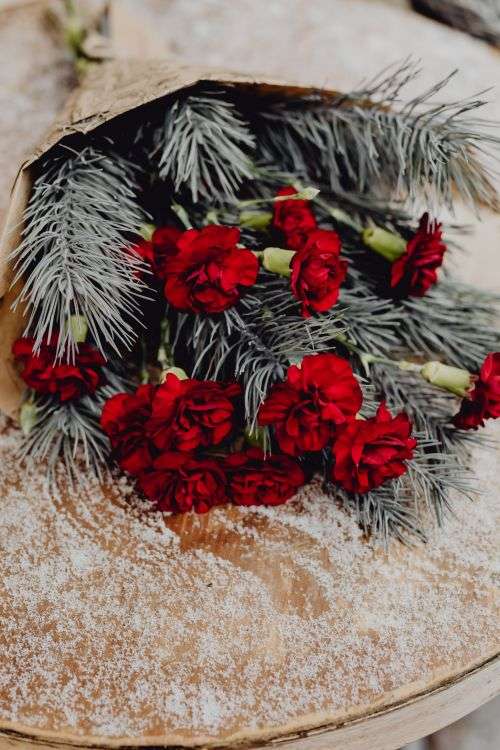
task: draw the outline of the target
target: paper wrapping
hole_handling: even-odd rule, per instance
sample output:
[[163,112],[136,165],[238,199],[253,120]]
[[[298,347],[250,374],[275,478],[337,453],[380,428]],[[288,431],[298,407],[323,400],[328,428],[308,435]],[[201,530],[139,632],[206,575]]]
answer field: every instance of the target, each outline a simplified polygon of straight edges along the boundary
[[[12,288],[13,274],[12,253],[19,244],[23,227],[23,217],[32,185],[33,168],[38,160],[55,146],[74,134],[90,133],[111,120],[164,97],[204,81],[252,88],[262,94],[278,93],[284,97],[292,97],[318,91],[317,87],[309,87],[259,76],[251,76],[226,70],[208,69],[185,65],[174,59],[154,57],[160,54],[161,46],[153,32],[118,3],[109,6],[111,35],[109,41],[92,34],[88,41],[89,47],[101,61],[91,66],[84,78],[70,96],[60,115],[39,147],[21,166],[13,188],[11,200],[0,242],[0,410],[12,417],[16,417],[22,400],[24,385],[18,374],[11,352],[13,342],[24,332],[25,312],[20,305],[13,313],[12,304],[19,293],[19,286]],[[337,96],[336,92],[321,90],[325,97]]]

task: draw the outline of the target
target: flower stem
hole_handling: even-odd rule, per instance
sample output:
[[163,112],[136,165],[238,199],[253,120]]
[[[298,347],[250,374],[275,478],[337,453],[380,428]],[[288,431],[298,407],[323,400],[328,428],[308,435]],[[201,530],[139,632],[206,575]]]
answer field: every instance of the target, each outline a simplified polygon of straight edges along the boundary
[[314,200],[319,193],[319,189],[311,187],[306,187],[293,194],[255,199],[244,200],[239,202],[238,205],[241,208],[258,205],[272,203],[276,203],[293,200]]
[[184,207],[177,203],[172,203],[171,210],[176,214],[178,218],[186,229],[192,229],[192,224],[190,220],[187,212]]

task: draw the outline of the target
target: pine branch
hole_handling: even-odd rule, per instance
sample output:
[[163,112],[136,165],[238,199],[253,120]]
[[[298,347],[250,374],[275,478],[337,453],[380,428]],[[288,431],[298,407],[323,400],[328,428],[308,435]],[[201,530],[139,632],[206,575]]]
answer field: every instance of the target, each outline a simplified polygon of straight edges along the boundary
[[494,130],[495,124],[476,116],[476,112],[485,102],[480,99],[471,98],[444,104],[436,103],[435,98],[450,80],[450,76],[405,103],[400,102],[400,91],[419,74],[412,63],[403,63],[398,69],[384,72],[361,89],[328,102],[318,95],[298,103],[279,103],[262,113],[264,150],[269,160],[277,162],[284,169],[296,174],[306,174],[311,180],[330,181],[332,192],[372,193],[379,197],[396,195],[405,197],[412,203],[422,196],[430,206],[436,203],[452,206],[454,190],[469,203],[496,206],[497,199],[490,166],[500,142]]
[[452,395],[428,384],[416,373],[406,372],[378,363],[371,367],[370,374],[374,387],[387,402],[389,409],[394,413],[404,410],[413,422],[418,439],[418,448],[415,458],[409,462],[409,475],[419,505],[432,509],[440,523],[449,507],[450,492],[454,491],[469,497],[474,490],[470,465],[470,450],[474,443],[485,444],[479,434],[455,430],[450,420],[458,408],[458,399]]
[[223,93],[205,92],[176,100],[166,112],[163,126],[156,131],[151,158],[158,160],[160,178],[172,180],[176,192],[185,187],[189,188],[193,201],[203,198],[218,202],[224,198],[233,199],[243,180],[254,178],[249,153],[255,148],[255,141],[247,124],[236,111],[233,104],[223,98]]
[[140,315],[140,300],[146,290],[137,273],[142,266],[138,257],[127,251],[130,243],[127,237],[132,233],[136,234],[145,217],[135,201],[135,185],[132,166],[120,157],[102,152],[90,145],[78,153],[62,149],[45,163],[35,183],[25,215],[25,226],[22,242],[13,254],[16,270],[16,280],[23,278],[24,287],[16,303],[28,303],[30,316],[25,331],[34,334],[36,352],[54,330],[59,330],[58,357],[74,358],[76,344],[68,319],[75,314],[86,317],[93,340],[104,354],[107,345],[119,353],[120,346],[129,349],[137,337],[136,325]]
[[477,37],[485,40],[496,46],[500,47],[500,6],[497,0],[412,0],[413,7],[418,11],[424,14]]
[[[389,300],[380,299],[369,292],[364,291],[359,285],[357,288],[341,290],[339,302],[333,309],[333,315],[341,315],[346,326],[348,338],[358,347],[362,350],[377,355],[387,355],[398,346],[399,341],[397,333],[400,323],[400,315]],[[326,313],[327,317],[332,313]]]
[[379,540],[387,547],[392,537],[406,544],[419,540],[426,541],[426,530],[433,514],[440,525],[444,521],[445,515],[451,511],[450,500],[450,492],[457,492],[469,498],[474,491],[470,476],[460,464],[455,456],[444,453],[436,442],[417,432],[418,445],[414,458],[406,462],[408,470],[406,474],[362,495],[349,493],[338,487],[328,487],[329,491],[335,496],[340,498],[344,506],[353,511],[357,521],[363,530]]
[[424,298],[409,298],[400,302],[401,310],[400,323],[398,331],[402,344],[411,351],[432,358],[439,357],[448,363],[473,371],[477,370],[487,354],[500,348],[500,333],[497,328],[499,295],[483,292],[467,285],[449,279],[442,281],[431,289]]
[[426,535],[418,515],[412,490],[408,483],[399,478],[362,495],[348,493],[341,488],[333,487],[329,489],[333,496],[340,499],[344,507],[352,511],[357,522],[364,532],[387,547],[392,538],[406,544],[411,544],[418,540],[426,542]]
[[109,368],[105,368],[106,385],[101,388],[92,396],[86,396],[79,400],[65,403],[60,403],[54,399],[46,396],[37,398],[34,403],[37,411],[35,423],[21,445],[20,458],[31,457],[46,464],[49,483],[54,484],[57,479],[57,466],[62,462],[71,483],[78,482],[82,475],[82,469],[89,470],[101,480],[106,472],[106,463],[109,457],[109,444],[107,436],[100,429],[100,417],[102,408],[106,400],[117,393],[128,390],[129,382]]

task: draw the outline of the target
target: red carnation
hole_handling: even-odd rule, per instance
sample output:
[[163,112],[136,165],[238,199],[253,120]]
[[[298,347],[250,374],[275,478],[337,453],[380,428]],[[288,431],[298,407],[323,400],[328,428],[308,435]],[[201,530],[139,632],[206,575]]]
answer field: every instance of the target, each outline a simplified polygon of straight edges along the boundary
[[265,457],[262,451],[258,448],[250,448],[244,452],[229,455],[225,462],[225,467],[229,477],[230,491],[233,502],[237,505],[249,506],[254,505],[281,505],[291,498],[305,482],[305,476],[299,464],[294,460],[285,455],[275,454]]
[[[307,240],[310,233],[316,229],[317,225],[314,215],[307,200],[295,199],[283,201],[278,201],[274,203],[274,216],[273,223],[275,228],[279,230],[284,234],[287,248],[293,250],[300,250],[304,245]],[[298,192],[291,186],[287,186],[282,188],[278,191],[277,196],[295,195]]]
[[180,380],[174,373],[169,373],[163,384],[159,386],[154,399],[151,418],[148,423],[148,433],[159,450],[174,450],[189,452],[201,447],[210,447],[219,444],[231,433],[235,425],[236,411],[235,401],[241,390],[237,383],[223,384],[211,381],[200,381],[192,379]]
[[121,468],[133,475],[137,475],[149,468],[153,462],[152,446],[146,433],[145,426],[151,415],[152,403],[156,388],[152,385],[140,385],[134,393],[121,393],[112,397],[105,403],[101,416],[101,427],[108,436],[110,440],[114,455]]
[[12,349],[14,357],[20,361],[23,365],[21,376],[27,385],[38,393],[58,396],[61,402],[70,401],[95,392],[105,381],[102,368],[105,363],[105,359],[95,347],[89,344],[83,343],[78,344],[74,364],[63,363],[56,360],[58,336],[53,334],[50,340],[42,345],[38,354],[33,352],[34,342],[33,338],[20,338],[14,344]]
[[500,418],[500,353],[489,353],[483,363],[473,389],[469,396],[463,399],[460,410],[453,420],[456,427],[462,429],[476,429],[480,426],[484,426],[484,420]]
[[447,249],[446,245],[442,240],[441,224],[430,220],[428,213],[424,213],[420,220],[419,227],[415,235],[408,241],[405,253],[391,265],[391,287],[395,289],[397,294],[401,296],[416,296],[421,297],[425,295],[429,288],[437,282],[437,269],[442,265],[444,254]]
[[328,310],[338,301],[339,289],[346,276],[348,263],[340,258],[341,242],[339,237],[334,231],[320,230],[315,230],[309,236],[303,247],[296,252],[291,262],[291,286],[293,294],[302,304],[302,315],[306,318],[310,317],[311,312],[323,312]]
[[411,437],[412,425],[407,415],[403,412],[393,418],[383,402],[381,403],[375,417],[364,420],[352,420],[340,429],[332,447],[332,452],[335,462],[332,474],[334,481],[350,492],[364,493],[381,485],[387,480],[404,474],[407,469],[405,461],[412,458],[417,441]]
[[264,425],[273,425],[278,443],[283,452],[297,456],[310,451],[317,451],[325,447],[333,435],[337,426],[343,423],[358,412],[362,403],[362,392],[349,363],[336,355],[327,353],[305,356],[300,367],[293,365],[288,370],[286,381],[274,386],[259,411],[259,424]]
[[191,229],[183,233],[177,243],[178,253],[174,255],[167,255],[164,260],[163,273],[165,280],[164,294],[169,303],[177,309],[197,313],[219,313],[233,306],[239,300],[242,287],[252,286],[256,280],[259,266],[257,258],[250,250],[238,246],[240,232],[238,228],[210,225],[199,230]]
[[165,276],[164,268],[166,259],[177,252],[177,242],[182,234],[181,230],[173,226],[166,226],[155,229],[150,241],[143,240],[131,249],[150,265],[155,276],[163,280]]
[[138,485],[147,498],[156,504],[158,511],[185,512],[193,510],[199,513],[207,512],[211,507],[224,504],[229,501],[226,490],[227,482],[224,472],[219,463],[213,460],[205,459],[200,460],[187,453],[166,452],[155,460],[152,471],[147,472],[139,478]]

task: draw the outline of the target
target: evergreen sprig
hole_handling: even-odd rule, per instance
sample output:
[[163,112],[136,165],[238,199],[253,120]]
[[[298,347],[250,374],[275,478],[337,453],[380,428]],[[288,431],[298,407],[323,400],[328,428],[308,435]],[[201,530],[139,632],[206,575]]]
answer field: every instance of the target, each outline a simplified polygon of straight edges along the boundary
[[443,280],[428,291],[424,298],[411,298],[401,301],[398,331],[402,345],[406,346],[409,350],[431,358],[442,358],[449,364],[476,371],[487,354],[500,348],[500,332],[497,328],[500,295],[482,291],[448,278]]
[[252,179],[253,174],[250,155],[255,146],[255,140],[248,126],[231,102],[218,92],[205,92],[176,100],[167,108],[163,125],[155,131],[152,158],[157,161],[160,178],[172,180],[176,192],[186,187],[195,203],[200,198],[218,202],[225,199],[233,199],[243,180]]
[[268,158],[292,173],[318,181],[329,180],[332,191],[349,191],[361,194],[372,193],[379,197],[395,195],[406,197],[412,203],[423,196],[430,205],[444,203],[451,206],[454,191],[471,204],[497,205],[496,190],[493,183],[491,166],[500,143],[495,124],[476,116],[476,111],[486,103],[482,99],[473,97],[449,103],[436,103],[435,97],[443,91],[453,74],[406,102],[401,102],[400,96],[406,85],[418,76],[415,64],[407,62],[378,76],[359,90],[327,101],[320,95],[314,95],[302,101],[276,104],[262,113],[264,141]]
[[107,383],[91,396],[87,395],[78,400],[63,403],[50,396],[36,397],[33,402],[36,409],[36,415],[34,423],[22,442],[20,452],[20,459],[30,456],[46,465],[49,484],[57,482],[57,467],[61,459],[71,484],[82,478],[81,468],[87,469],[100,479],[104,477],[110,452],[109,441],[100,428],[100,419],[102,408],[107,399],[118,393],[129,389],[129,382],[116,372],[108,368],[104,368],[103,373]]
[[54,330],[59,332],[57,357],[72,360],[77,347],[70,323],[71,315],[84,316],[95,343],[104,354],[108,346],[119,353],[121,349],[129,349],[136,339],[141,300],[146,289],[138,274],[143,267],[139,258],[129,251],[131,235],[137,234],[146,217],[137,204],[133,166],[123,158],[90,145],[78,152],[62,149],[47,158],[35,183],[24,218],[25,224],[22,242],[12,255],[16,270],[15,281],[22,278],[25,284],[15,304],[27,304],[29,313],[26,331],[35,338],[35,352]]

